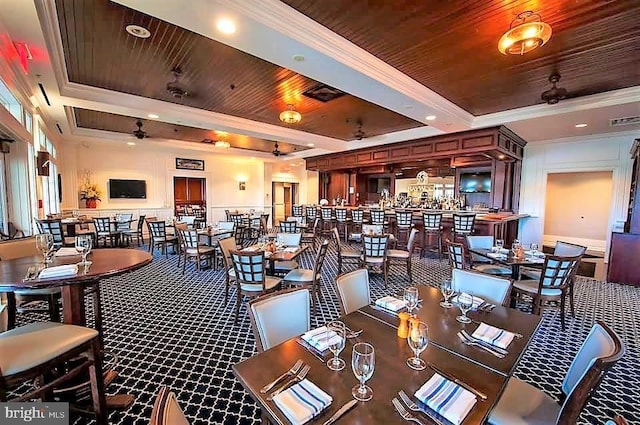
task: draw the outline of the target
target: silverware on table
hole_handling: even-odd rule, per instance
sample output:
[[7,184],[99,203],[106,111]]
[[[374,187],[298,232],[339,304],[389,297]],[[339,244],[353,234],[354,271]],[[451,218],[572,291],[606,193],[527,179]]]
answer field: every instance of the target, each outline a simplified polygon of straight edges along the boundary
[[328,420],[323,423],[323,425],[330,425],[347,413],[349,411],[358,404],[358,400],[354,399],[353,399],[346,403],[331,416]]
[[420,420],[407,411],[397,398],[393,398],[392,403],[397,411],[403,419],[420,425],[424,425]]
[[400,390],[398,394],[400,398],[407,406],[410,410],[421,413],[425,415],[435,423],[438,425],[444,425],[442,421],[435,417],[431,412],[426,409],[422,408],[409,397],[404,391],[405,390]]
[[474,337],[465,330],[463,328],[460,332],[462,335],[470,341],[475,342],[493,350],[501,354],[505,355],[505,356],[509,354],[507,350],[489,343],[481,339]]
[[356,331],[349,329],[351,328],[346,327],[345,330],[346,334],[346,338],[356,338],[360,336],[360,335],[363,331],[363,329],[361,329]]
[[304,364],[302,360],[299,359],[290,369],[265,386],[259,391],[264,394],[270,391],[274,386],[287,377],[291,377],[297,374],[300,370]]
[[459,332],[458,333],[457,335],[459,338],[465,345],[474,346],[481,349],[486,351],[495,356],[499,358],[503,358],[506,356],[504,355],[499,353],[490,348],[487,347],[476,342],[470,341]]
[[274,397],[291,386],[305,379],[310,369],[311,366],[305,365],[300,372],[291,379],[283,384],[283,385],[276,390],[271,393],[267,399],[269,401],[273,400]]
[[[519,333],[511,331],[506,331],[513,334],[515,338],[519,339],[523,338],[523,335]],[[472,323],[479,325],[483,322],[473,319],[471,319]]]
[[438,367],[431,363],[426,363],[430,368],[445,378],[455,383],[476,395],[478,397],[483,401],[487,400],[487,395],[484,393],[476,389],[470,385],[464,382],[452,375],[442,370]]

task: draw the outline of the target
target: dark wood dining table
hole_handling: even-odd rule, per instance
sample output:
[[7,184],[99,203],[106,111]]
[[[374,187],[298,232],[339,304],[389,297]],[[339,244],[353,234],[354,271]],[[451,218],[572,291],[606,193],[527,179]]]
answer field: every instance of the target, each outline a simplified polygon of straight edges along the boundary
[[[349,339],[340,356],[347,362],[347,367],[339,372],[330,371],[316,353],[312,353],[294,338],[233,366],[233,372],[241,384],[262,409],[264,415],[277,424],[287,424],[288,420],[274,403],[266,399],[269,394],[261,394],[259,389],[288,369],[299,359],[312,367],[307,378],[333,397],[333,402],[324,412],[310,423],[323,423],[345,403],[352,399],[351,390],[357,381],[350,368],[351,351],[355,342],[369,342],[374,346],[376,354],[374,376],[366,383],[374,390],[373,399],[367,402],[358,403],[357,407],[337,421],[337,423],[362,424],[382,423],[387,424],[401,424],[406,423],[395,410],[390,400],[401,390],[412,396],[435,372],[429,367],[422,371],[414,371],[405,364],[412,353],[405,339],[397,337],[397,316],[366,307],[340,318],[352,330],[364,330],[357,339]],[[485,356],[482,350],[458,344],[457,332],[461,329],[466,329],[470,332],[477,326],[463,325],[454,319],[461,312],[456,307],[447,312],[437,304],[441,299],[439,292],[435,288],[419,285],[420,295],[423,301],[418,316],[429,325],[430,344],[419,357],[487,395],[487,401],[478,400],[462,424],[477,424],[484,423],[503,391],[515,365],[527,346],[540,321],[540,317],[521,314],[499,306],[481,320],[494,325],[504,324],[510,330],[523,334],[523,339],[513,341],[508,347],[509,355],[503,359],[498,359],[491,355]],[[435,423],[422,414],[413,412],[424,424]]]
[[506,257],[496,257],[492,254],[496,254],[491,249],[475,248],[473,249],[469,248],[468,250],[471,254],[475,254],[486,258],[503,265],[510,267],[512,272],[510,277],[514,280],[520,280],[520,270],[521,266],[536,268],[540,268],[542,266],[543,262],[539,260],[532,260],[533,256],[527,256],[520,258],[514,256],[511,250],[507,253]]
[[214,238],[218,238],[222,236],[228,235],[232,235],[235,231],[233,230],[211,229],[212,230],[205,229],[196,231],[199,238],[202,237],[207,239],[207,246],[213,246],[213,242]]

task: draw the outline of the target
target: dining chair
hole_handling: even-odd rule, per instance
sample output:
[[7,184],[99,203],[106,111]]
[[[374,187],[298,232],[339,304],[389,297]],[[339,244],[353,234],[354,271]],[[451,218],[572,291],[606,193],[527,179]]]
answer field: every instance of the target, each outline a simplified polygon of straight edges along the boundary
[[[553,255],[558,256],[583,256],[587,250],[586,246],[579,245],[561,241],[556,241],[554,249]],[[538,280],[540,278],[541,272],[539,269],[528,268],[522,267],[520,273],[530,279]],[[573,303],[573,295],[571,295],[572,301]]]
[[264,214],[260,214],[261,220],[262,218],[263,230],[263,235],[268,233],[269,228],[268,226],[270,214],[268,213],[262,213]]
[[164,386],[159,391],[153,406],[150,423],[150,425],[189,425],[189,422],[186,418],[176,399],[175,395],[168,387]]
[[231,221],[219,221],[218,224],[217,228],[220,230],[227,230],[232,232],[235,228],[235,223]]
[[[62,387],[82,373],[88,371],[91,391],[92,404],[97,425],[107,425],[106,401],[102,368],[102,357],[98,331],[86,327],[49,322],[37,322],[16,328],[0,334],[0,402],[21,402],[37,399],[46,399],[57,389]],[[30,384],[28,392],[8,401],[8,390],[21,386],[41,376],[45,384],[33,390]],[[50,372],[55,369],[63,374],[53,378]],[[76,360],[70,368],[65,367],[72,358]]]
[[[540,315],[544,301],[560,301],[561,329],[565,330],[565,300],[571,288],[571,282],[577,270],[581,255],[568,257],[556,256],[547,256],[544,261],[541,273],[540,279],[536,281],[527,279],[515,281],[513,285],[512,298],[516,301],[521,300],[523,294],[532,299],[532,310],[533,314]],[[573,304],[571,301],[571,314],[575,318],[575,312],[573,308]]]
[[235,224],[234,228],[236,240],[239,245],[244,243],[246,225],[243,214],[229,214],[230,220]]
[[236,275],[231,256],[231,252],[235,251],[239,248],[234,237],[227,237],[218,241],[218,245],[222,255],[222,259],[223,267],[225,271],[225,306],[228,302],[228,296],[231,284],[235,282]]
[[319,218],[316,218],[313,223],[313,225],[310,232],[308,228],[307,228],[305,232],[302,233],[301,242],[303,244],[310,244],[315,248],[316,244],[316,240],[319,222]]
[[497,305],[508,306],[512,283],[509,278],[502,278],[469,270],[455,269],[452,270],[452,286],[456,292],[466,292],[482,298],[487,302],[492,303]]
[[[471,268],[480,272],[500,276],[511,276],[512,272],[512,268],[493,263],[490,259],[471,252]],[[467,247],[470,249],[486,249],[491,250],[494,245],[494,236],[488,236],[468,235],[466,237]]]
[[346,242],[348,238],[348,232],[350,220],[348,217],[347,210],[346,208],[335,208],[335,226],[344,236],[344,241]]
[[360,264],[362,267],[373,266],[381,267],[384,277],[385,288],[388,288],[388,273],[389,263],[387,259],[387,248],[389,240],[389,235],[386,234],[382,235],[372,235],[362,234],[363,246],[363,251]]
[[168,257],[168,251],[167,247],[171,245],[177,254],[178,241],[177,236],[167,234],[166,223],[162,220],[157,221],[148,221],[150,237],[149,244],[149,252],[153,253],[156,246],[164,253],[166,259]]
[[293,216],[298,217],[303,217],[303,206],[299,205],[293,205],[292,208]]
[[465,252],[464,245],[461,243],[452,242],[447,239],[445,243],[447,247],[448,256],[450,265],[453,269],[467,269],[466,253]]
[[453,226],[451,230],[453,242],[464,242],[465,237],[474,233],[474,229],[476,214],[474,213],[453,213]]
[[97,241],[95,239],[95,232],[90,228],[89,223],[89,219],[87,215],[80,215],[77,217],[78,223],[76,226],[75,233],[76,236],[81,235],[90,235],[92,239],[93,245],[97,244]]
[[101,239],[103,242],[103,246],[106,247],[107,245],[107,239],[113,248],[116,246],[120,236],[120,232],[116,230],[111,230],[111,221],[109,217],[94,217],[93,221],[96,232],[95,239],[98,245]]
[[281,220],[279,223],[279,232],[282,233],[298,233],[297,222],[296,220],[290,221],[289,220],[283,221]]
[[310,291],[306,288],[292,288],[271,293],[251,300],[248,304],[248,308],[251,325],[258,353],[265,351],[287,340],[309,331],[310,327]]
[[488,421],[492,425],[521,424],[542,424],[573,425],[577,423],[579,415],[590,398],[594,393],[607,373],[624,355],[626,350],[622,341],[614,331],[600,320],[593,326],[574,359],[561,385],[561,404],[557,403],[552,397],[532,385],[513,377],[508,380],[506,387],[496,405],[491,412]]
[[361,252],[347,247],[342,244],[339,232],[337,228],[333,228],[333,233],[334,239],[336,243],[338,264],[338,275],[342,274],[342,265],[347,262],[351,262],[359,265],[361,260]]
[[317,217],[317,208],[314,204],[313,206],[306,206],[305,209],[305,213],[306,219],[308,224],[314,222]]
[[293,286],[297,286],[307,288],[311,290],[313,314],[315,315],[316,311],[316,299],[322,293],[319,287],[321,280],[321,273],[322,269],[328,249],[329,241],[325,239],[321,244],[317,251],[313,269],[305,269],[297,268],[290,271],[283,277],[282,282]]
[[395,219],[395,225],[394,230],[397,243],[402,246],[408,244],[408,240],[410,236],[413,226],[413,211],[396,210],[394,211]]
[[[442,260],[443,246],[443,238],[442,213],[436,213],[425,211],[424,210],[422,216],[423,232],[422,247],[421,256],[422,256],[437,246],[438,258]],[[432,242],[432,237],[436,237],[436,243]]]
[[360,208],[351,210],[351,219],[350,223],[348,227],[348,240],[359,240],[362,233],[362,226],[364,223],[364,211]]
[[75,246],[75,238],[73,237],[65,236],[64,233],[61,219],[42,219],[37,221],[41,230],[40,234],[41,233],[48,233],[52,235],[54,243],[54,246],[58,247],[65,246]]
[[197,230],[191,229],[180,229],[178,234],[179,234],[180,243],[182,248],[182,255],[178,257],[178,269],[180,266],[180,257],[182,256],[184,260],[182,270],[182,274],[184,274],[186,269],[186,265],[189,259],[195,259],[195,262],[197,270],[201,270],[201,264],[202,260],[206,260],[210,267],[212,267],[215,260],[215,254],[216,252],[214,247],[200,245]]
[[[286,247],[298,247],[301,245],[302,237],[302,233],[278,233],[275,239]],[[274,261],[274,273],[277,275],[284,275],[291,271],[298,268],[299,266],[298,262],[294,260],[284,260],[280,261]]]
[[409,282],[412,282],[412,259],[413,251],[415,247],[416,238],[419,231],[415,228],[411,230],[408,240],[407,246],[407,250],[391,249],[387,250],[387,260],[391,263],[395,260],[399,260],[405,262],[408,276],[409,278]]
[[320,234],[325,235],[330,234],[331,230],[335,224],[335,218],[333,208],[329,207],[320,207],[320,217],[321,221],[320,226]]
[[367,269],[361,268],[338,276],[335,281],[339,296],[339,300],[341,315],[346,315],[363,307],[371,303],[370,293],[369,276]]
[[266,275],[264,251],[253,252],[239,251],[232,251],[231,256],[234,267],[236,278],[237,298],[234,324],[237,324],[243,295],[250,299],[275,291],[280,288],[281,279]]
[[137,245],[140,246],[141,240],[144,245],[144,237],[143,232],[145,220],[145,215],[140,215],[137,221],[137,224],[135,229],[130,228],[122,231],[122,235],[130,242],[135,236]]

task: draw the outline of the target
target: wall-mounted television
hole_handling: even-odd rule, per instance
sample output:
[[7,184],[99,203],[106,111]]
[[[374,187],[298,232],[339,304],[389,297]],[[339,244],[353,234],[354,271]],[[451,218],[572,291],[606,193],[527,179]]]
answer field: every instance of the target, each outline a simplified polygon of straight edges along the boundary
[[491,193],[491,172],[479,172],[477,173],[464,173],[460,174],[459,191],[462,193]]
[[146,180],[133,180],[113,179],[109,179],[109,198],[119,198],[142,199],[146,199]]
[[390,190],[391,182],[391,178],[369,178],[368,193],[381,193],[383,189]]

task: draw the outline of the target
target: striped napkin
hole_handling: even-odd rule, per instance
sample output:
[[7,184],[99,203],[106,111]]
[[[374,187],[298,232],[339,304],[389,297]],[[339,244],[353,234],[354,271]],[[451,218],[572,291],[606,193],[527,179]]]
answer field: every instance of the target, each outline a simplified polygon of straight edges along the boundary
[[63,256],[73,256],[80,255],[75,248],[66,247],[62,247],[56,251],[54,255],[54,256],[58,257]]
[[39,274],[39,279],[56,278],[70,276],[75,276],[78,272],[78,268],[76,264],[72,264],[68,265],[65,265],[50,267],[43,269]]
[[415,392],[416,397],[430,408],[454,424],[459,425],[464,419],[476,403],[476,398],[472,393],[458,385],[435,373],[426,383]]
[[340,337],[333,331],[327,332],[327,326],[322,326],[320,327],[309,331],[302,335],[301,338],[317,350],[321,352],[324,352],[329,349],[330,344],[334,342],[334,338],[335,339]]
[[478,339],[479,339],[492,345],[494,345],[503,349],[506,349],[513,339],[514,338],[514,334],[508,331],[483,323],[481,323],[471,336]]
[[406,301],[398,299],[394,297],[390,296],[386,296],[376,300],[375,303],[378,306],[391,311],[396,312],[406,307]]
[[274,397],[274,402],[292,424],[296,425],[300,425],[304,424],[320,414],[325,408],[331,404],[333,400],[331,396],[326,393],[306,378],[299,383],[282,392]]

